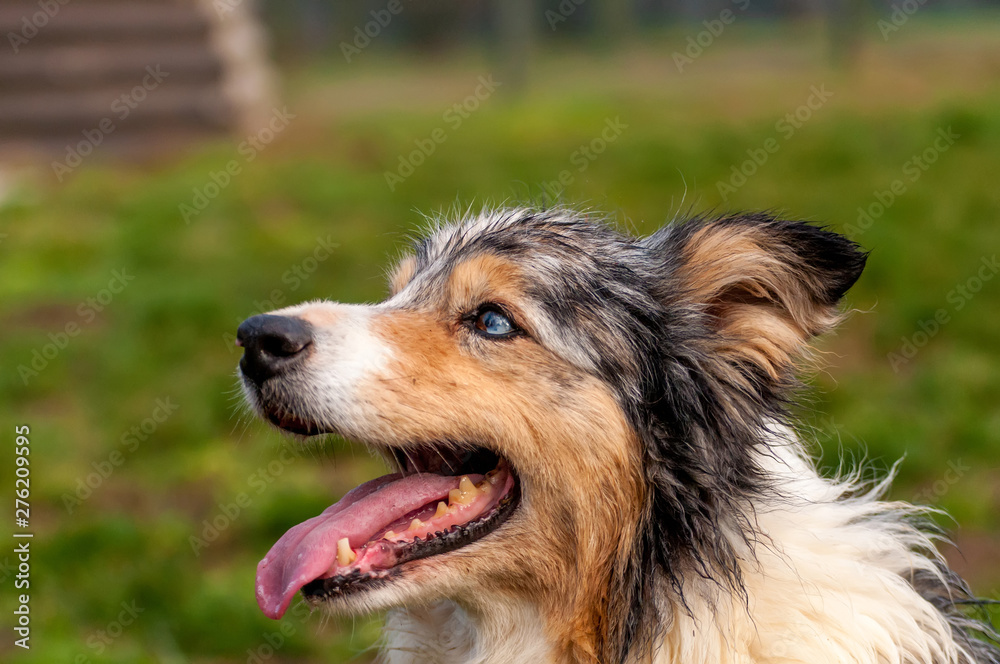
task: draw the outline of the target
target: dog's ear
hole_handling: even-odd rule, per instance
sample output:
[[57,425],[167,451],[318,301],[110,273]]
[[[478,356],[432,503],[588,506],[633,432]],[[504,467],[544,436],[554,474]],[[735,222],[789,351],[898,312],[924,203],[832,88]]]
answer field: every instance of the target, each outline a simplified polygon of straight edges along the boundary
[[727,532],[752,533],[743,498],[768,482],[755,457],[763,430],[785,417],[785,388],[794,384],[794,370],[810,339],[834,326],[840,316],[839,301],[861,274],[867,257],[855,244],[842,236],[805,223],[780,220],[760,213],[707,220],[699,219],[667,226],[642,242],[658,264],[652,293],[666,312],[659,336],[662,374],[648,381],[643,404],[634,408],[645,455],[645,472],[650,492],[649,527],[639,551],[665,574],[677,591],[682,593],[681,566],[685,558],[702,574],[741,586],[739,555]]
[[671,278],[664,296],[700,313],[709,333],[699,340],[706,352],[732,366],[739,366],[778,381],[787,378],[797,358],[804,352],[809,339],[830,329],[840,318],[838,302],[860,276],[867,258],[856,244],[838,234],[802,222],[784,221],[761,213],[706,221],[700,219],[666,229],[654,241],[669,252]]

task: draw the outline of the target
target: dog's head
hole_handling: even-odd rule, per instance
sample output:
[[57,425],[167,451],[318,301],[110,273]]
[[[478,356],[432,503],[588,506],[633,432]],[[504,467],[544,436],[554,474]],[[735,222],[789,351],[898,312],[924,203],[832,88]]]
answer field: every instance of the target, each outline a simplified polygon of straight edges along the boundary
[[494,212],[441,228],[417,245],[393,272],[390,298],[371,307],[315,301],[247,319],[238,330],[244,391],[256,411],[278,427],[303,436],[334,432],[380,451],[397,472],[360,486],[323,514],[290,530],[263,560],[258,572],[258,601],[271,617],[280,617],[297,590],[341,613],[451,598],[476,613],[508,600],[535,603],[553,640],[615,660],[635,638],[659,582],[679,592],[684,573],[708,574],[739,584],[733,533],[740,533],[748,498],[768,481],[756,463],[764,430],[783,417],[784,396],[809,339],[829,329],[839,317],[838,301],[861,273],[866,259],[852,242],[817,227],[758,214],[671,224],[649,238],[633,239],[579,213],[520,209]]

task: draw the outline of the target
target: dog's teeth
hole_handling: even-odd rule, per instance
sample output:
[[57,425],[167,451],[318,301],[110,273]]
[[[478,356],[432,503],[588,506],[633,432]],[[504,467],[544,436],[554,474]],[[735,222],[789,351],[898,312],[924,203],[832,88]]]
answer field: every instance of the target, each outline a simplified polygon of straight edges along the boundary
[[476,487],[479,491],[484,493],[489,492],[492,488],[492,484],[488,479],[484,479],[483,481],[479,483]]
[[417,530],[421,528],[425,525],[420,519],[414,518],[411,522],[410,526],[409,526],[408,530]]
[[456,489],[452,489],[449,493],[449,501],[451,505],[467,505],[473,502],[481,492],[472,482],[467,476],[463,476],[460,481],[460,486]]
[[383,539],[388,539],[392,538],[396,536],[395,532],[391,530],[387,530],[383,535]]
[[447,514],[449,511],[448,505],[442,501],[438,502],[436,512],[433,518],[439,518]]
[[351,548],[347,537],[339,539],[337,546],[337,561],[340,566],[347,566],[354,562],[357,558],[357,556]]

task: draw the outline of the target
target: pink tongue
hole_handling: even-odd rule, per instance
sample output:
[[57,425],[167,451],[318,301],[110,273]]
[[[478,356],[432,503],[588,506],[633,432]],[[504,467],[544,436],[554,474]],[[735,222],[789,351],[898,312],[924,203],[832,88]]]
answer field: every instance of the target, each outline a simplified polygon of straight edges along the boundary
[[357,486],[320,515],[291,528],[271,549],[257,567],[256,596],[261,609],[269,618],[278,619],[283,615],[295,594],[303,586],[324,574],[336,560],[337,542],[346,536],[353,548],[360,547],[383,528],[414,510],[434,501],[446,498],[450,490],[458,487],[461,478],[434,474],[419,474],[403,477],[398,474],[390,474]]

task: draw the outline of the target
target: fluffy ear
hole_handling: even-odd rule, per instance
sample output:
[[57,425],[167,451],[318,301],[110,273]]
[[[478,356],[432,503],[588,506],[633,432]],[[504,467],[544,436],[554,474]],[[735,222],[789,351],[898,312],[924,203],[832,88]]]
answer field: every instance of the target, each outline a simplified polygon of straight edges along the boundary
[[703,314],[710,333],[700,340],[704,350],[718,360],[779,382],[788,377],[797,358],[804,353],[809,339],[830,329],[840,318],[838,302],[860,276],[867,258],[857,245],[838,234],[801,222],[780,220],[761,213],[706,221],[698,219],[667,231],[660,241],[672,245],[671,297]]

